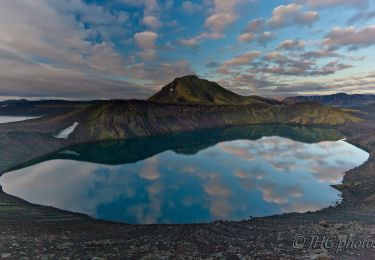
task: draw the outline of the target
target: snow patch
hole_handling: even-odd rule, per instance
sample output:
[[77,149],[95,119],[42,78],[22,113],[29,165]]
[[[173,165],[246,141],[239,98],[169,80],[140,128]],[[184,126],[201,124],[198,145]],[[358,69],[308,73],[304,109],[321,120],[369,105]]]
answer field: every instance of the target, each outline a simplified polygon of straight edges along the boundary
[[78,122],[75,122],[73,125],[59,132],[60,133],[56,135],[53,137],[60,139],[68,139],[70,135],[71,134],[73,133],[75,129],[79,124]]

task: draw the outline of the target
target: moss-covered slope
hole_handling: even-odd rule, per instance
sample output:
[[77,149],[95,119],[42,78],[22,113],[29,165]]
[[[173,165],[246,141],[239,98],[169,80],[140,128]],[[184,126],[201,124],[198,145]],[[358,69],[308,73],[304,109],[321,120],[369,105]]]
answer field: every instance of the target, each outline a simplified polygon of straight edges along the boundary
[[282,103],[275,100],[266,99],[256,96],[242,96],[228,90],[214,82],[198,78],[197,76],[190,75],[184,77],[178,78],[164,87],[157,93],[150,98],[149,101],[168,104],[190,104],[213,105],[245,105],[257,103],[264,104],[280,104]]
[[73,142],[124,139],[145,136],[151,136],[209,128],[233,126],[257,124],[274,124],[285,123],[305,125],[337,125],[349,122],[355,122],[360,121],[360,119],[338,108],[326,107],[315,103],[299,104],[287,106],[271,106],[263,104],[256,104],[240,106],[213,106],[160,104],[144,101],[109,101],[101,104],[92,106],[81,113],[83,115],[77,128],[70,138]]

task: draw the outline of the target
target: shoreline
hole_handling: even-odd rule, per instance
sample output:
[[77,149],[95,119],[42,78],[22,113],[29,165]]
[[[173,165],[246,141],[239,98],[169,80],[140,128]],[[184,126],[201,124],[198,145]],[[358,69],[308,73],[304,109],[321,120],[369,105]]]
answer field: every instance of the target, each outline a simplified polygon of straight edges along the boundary
[[350,249],[337,252],[331,248],[319,248],[311,250],[304,248],[297,249],[293,247],[294,237],[301,234],[308,236],[350,236],[359,237],[365,234],[375,238],[375,179],[373,179],[375,172],[375,124],[373,115],[369,115],[367,121],[334,127],[347,137],[346,141],[365,150],[371,156],[364,164],[345,173],[343,183],[334,187],[342,193],[343,200],[341,204],[315,212],[286,214],[240,221],[221,221],[203,224],[167,225],[133,225],[94,220],[83,215],[61,211],[57,209],[30,204],[22,200],[3,193],[0,194],[0,252],[18,258],[26,255],[32,258],[40,258],[47,256],[52,258],[67,257],[89,259],[96,257],[116,259],[147,257],[145,259],[185,257],[202,258],[217,258],[224,257],[237,259],[255,257],[289,258],[294,259],[309,258],[315,256],[338,258],[371,258],[375,256],[375,249]]

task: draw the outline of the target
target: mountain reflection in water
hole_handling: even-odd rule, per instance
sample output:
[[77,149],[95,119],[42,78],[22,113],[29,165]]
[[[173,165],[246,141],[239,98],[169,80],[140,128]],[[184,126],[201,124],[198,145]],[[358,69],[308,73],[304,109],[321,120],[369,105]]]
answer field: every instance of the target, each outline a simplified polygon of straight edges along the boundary
[[344,172],[361,164],[368,159],[368,153],[345,142],[340,134],[331,129],[325,129],[274,125],[205,130],[165,136],[142,138],[123,141],[77,145],[29,163],[2,176],[0,182],[5,192],[35,203],[86,214],[96,218],[131,223],[190,223],[205,222],[223,219],[228,220],[237,220],[246,219],[252,216],[265,216],[288,212],[303,212],[321,209],[333,204],[339,200],[339,192],[329,185],[341,183]]

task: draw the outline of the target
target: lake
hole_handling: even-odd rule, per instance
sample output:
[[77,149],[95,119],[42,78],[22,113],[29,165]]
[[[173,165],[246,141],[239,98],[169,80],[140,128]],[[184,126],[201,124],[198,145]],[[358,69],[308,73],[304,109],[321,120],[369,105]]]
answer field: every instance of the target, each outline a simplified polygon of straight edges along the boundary
[[34,117],[18,116],[0,116],[0,124],[6,123],[15,122],[23,121],[31,119],[37,118],[39,117]]
[[5,174],[0,178],[0,182],[5,192],[37,204],[51,206],[61,209],[86,214],[98,219],[130,223],[200,223],[218,220],[241,220],[256,216],[268,216],[282,213],[315,211],[340,202],[340,192],[330,186],[342,182],[344,172],[365,162],[370,157],[368,153],[344,141],[343,136],[333,130],[314,128],[283,126],[253,126],[199,131],[165,136],[142,138],[124,141],[87,144],[74,146],[23,165]]

